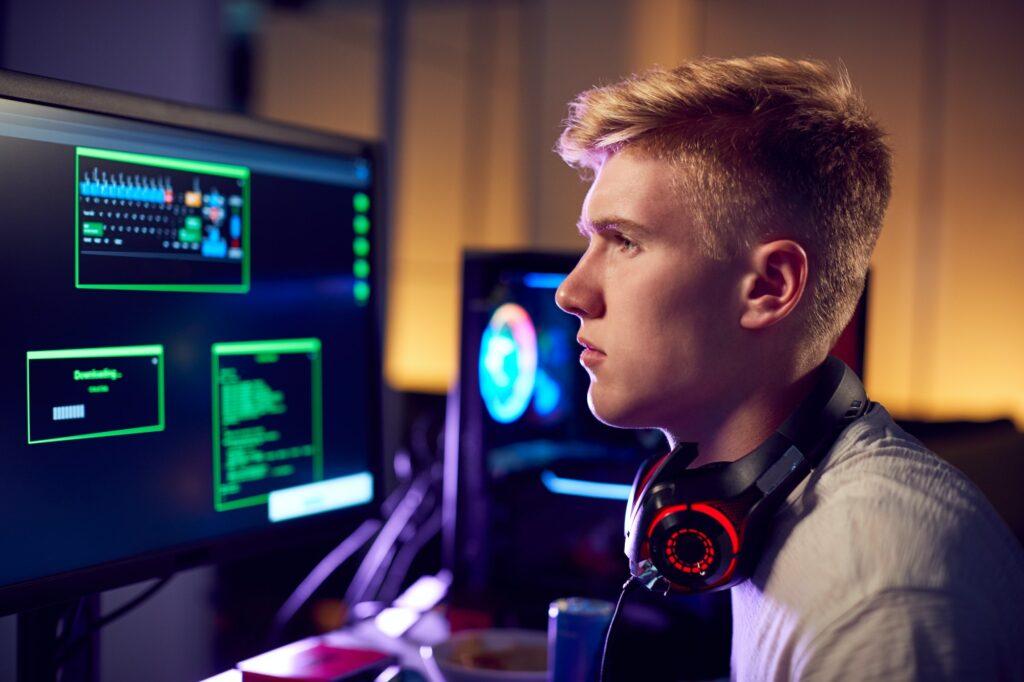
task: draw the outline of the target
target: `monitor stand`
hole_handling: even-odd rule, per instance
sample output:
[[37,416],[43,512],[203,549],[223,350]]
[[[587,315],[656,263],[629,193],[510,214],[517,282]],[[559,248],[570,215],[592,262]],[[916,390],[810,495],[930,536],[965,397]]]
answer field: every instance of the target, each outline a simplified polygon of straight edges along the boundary
[[[67,602],[20,613],[17,618],[17,682],[57,682],[59,670],[61,682],[99,682],[99,636],[95,633],[88,634],[89,625],[99,617],[99,595],[94,594],[83,597],[76,601]],[[70,651],[63,651],[67,643],[79,641],[82,636],[87,638]],[[67,657],[62,662],[59,657]]]

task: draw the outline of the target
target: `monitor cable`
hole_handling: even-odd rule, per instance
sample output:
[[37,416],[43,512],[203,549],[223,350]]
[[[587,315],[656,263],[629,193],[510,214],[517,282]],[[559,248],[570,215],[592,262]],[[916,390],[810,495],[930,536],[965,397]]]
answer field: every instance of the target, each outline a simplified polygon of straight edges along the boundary
[[[397,597],[409,569],[422,547],[440,531],[440,485],[441,466],[439,463],[429,476],[428,486],[419,504],[400,533],[395,543],[388,553],[380,569],[373,575],[363,600],[371,600],[378,604],[387,604]],[[438,514],[437,519],[433,519],[434,514]]]
[[[347,536],[312,569],[285,601],[275,615],[267,639],[267,648],[278,646],[283,640],[284,631],[289,622],[322,584],[381,530],[382,522],[376,519],[368,519],[348,536]],[[408,489],[408,484],[395,489],[381,504],[381,515],[387,517],[392,513]]]
[[286,626],[319,587],[345,562],[371,540],[381,527],[381,522],[376,519],[367,519],[354,531],[343,540],[317,564],[288,597],[275,615],[267,644],[271,647],[281,644]]
[[403,583],[413,562],[419,554],[423,547],[440,533],[442,525],[442,513],[439,505],[425,521],[416,528],[412,538],[397,551],[390,568],[378,592],[378,601],[391,603],[399,594]]
[[422,510],[424,502],[433,499],[431,492],[440,480],[442,469],[439,461],[419,473],[412,481],[402,498],[388,517],[356,572],[345,594],[345,601],[351,609],[362,602],[375,598],[381,581],[394,560],[399,542],[408,531],[418,512]]
[[371,542],[346,591],[345,598],[351,619],[372,616],[378,608],[358,608],[374,606],[366,600],[373,600],[400,587],[409,568],[422,547],[440,532],[439,494],[437,490],[442,471],[438,462],[413,477],[403,476],[406,480],[384,500],[379,511],[383,520],[368,519],[340,543],[314,567],[287,598],[274,617],[267,639],[267,647],[275,647],[283,641],[286,626],[323,583],[367,544]]

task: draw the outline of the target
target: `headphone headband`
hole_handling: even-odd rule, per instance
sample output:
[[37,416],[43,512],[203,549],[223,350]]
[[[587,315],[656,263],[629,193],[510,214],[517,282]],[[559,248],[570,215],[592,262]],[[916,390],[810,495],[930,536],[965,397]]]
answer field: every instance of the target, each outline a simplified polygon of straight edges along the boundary
[[853,371],[838,358],[829,356],[819,369],[819,375],[811,392],[791,415],[776,431],[787,438],[802,451],[812,467],[817,467],[842,430],[848,423],[861,416],[866,410],[868,401],[862,383]]

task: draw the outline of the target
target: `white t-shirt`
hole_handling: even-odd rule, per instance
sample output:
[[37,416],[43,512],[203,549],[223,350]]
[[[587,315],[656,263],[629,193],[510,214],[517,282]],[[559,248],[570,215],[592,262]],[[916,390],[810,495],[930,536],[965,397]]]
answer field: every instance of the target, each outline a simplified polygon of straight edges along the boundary
[[777,515],[775,527],[753,577],[732,589],[733,622],[732,677],[736,680],[1024,680],[1024,550],[979,491],[962,475],[897,426],[884,408],[873,404],[865,416],[846,428],[822,464],[789,497]]

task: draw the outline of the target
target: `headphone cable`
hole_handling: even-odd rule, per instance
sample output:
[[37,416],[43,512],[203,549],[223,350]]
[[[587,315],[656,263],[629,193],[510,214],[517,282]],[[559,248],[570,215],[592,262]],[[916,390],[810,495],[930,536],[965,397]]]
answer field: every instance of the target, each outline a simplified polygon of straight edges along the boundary
[[614,676],[609,673],[609,660],[614,660],[614,657],[609,658],[609,652],[613,649],[612,642],[616,622],[620,615],[628,592],[635,586],[642,586],[641,581],[632,575],[624,584],[610,621],[605,638],[601,661],[600,674],[600,682],[611,682]]

